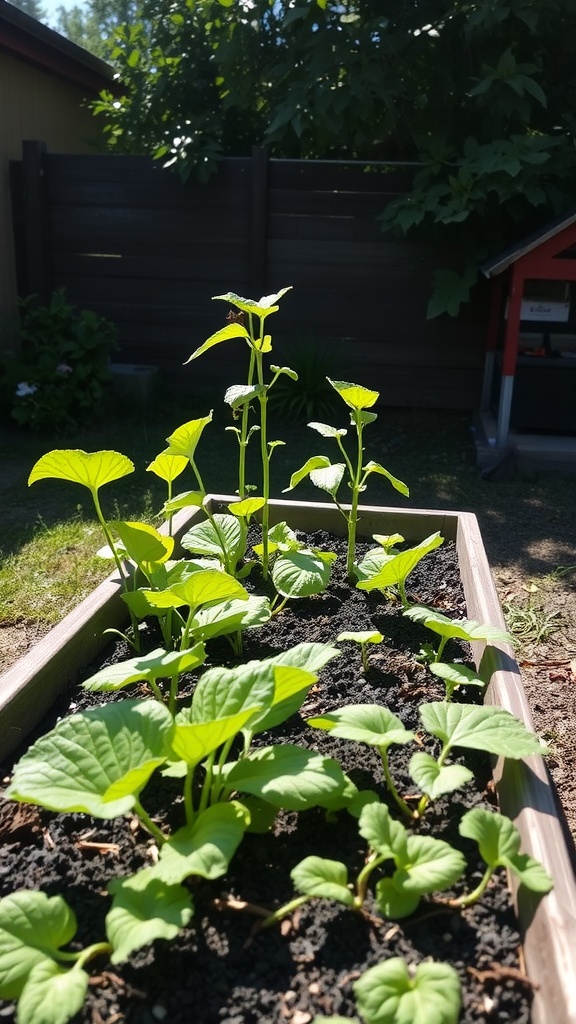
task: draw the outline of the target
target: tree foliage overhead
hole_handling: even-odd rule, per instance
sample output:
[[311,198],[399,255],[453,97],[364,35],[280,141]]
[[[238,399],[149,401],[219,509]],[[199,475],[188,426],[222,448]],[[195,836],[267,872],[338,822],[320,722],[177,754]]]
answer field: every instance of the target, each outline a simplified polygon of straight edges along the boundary
[[9,0],[13,5],[28,15],[40,21],[44,21],[46,17],[45,12],[39,0]]
[[119,26],[128,24],[140,17],[140,9],[138,0],[88,0],[87,4],[74,6],[68,9],[60,5],[57,10],[57,30],[75,43],[103,59],[108,60],[113,46],[115,33]]
[[[126,89],[124,96],[103,95],[96,108],[105,118],[110,145],[123,152],[148,153],[176,167],[184,180],[192,174],[206,180],[221,155],[246,155],[253,144],[268,144],[272,155],[285,157],[409,161],[420,162],[412,191],[386,210],[384,225],[401,231],[424,230],[446,242],[464,238],[476,258],[515,236],[534,211],[557,212],[576,199],[574,136],[576,125],[576,77],[574,67],[576,0],[176,0],[141,0],[140,17],[115,30],[116,43],[111,55]],[[475,276],[472,264],[460,279],[444,277],[444,293],[432,313],[457,305]]]

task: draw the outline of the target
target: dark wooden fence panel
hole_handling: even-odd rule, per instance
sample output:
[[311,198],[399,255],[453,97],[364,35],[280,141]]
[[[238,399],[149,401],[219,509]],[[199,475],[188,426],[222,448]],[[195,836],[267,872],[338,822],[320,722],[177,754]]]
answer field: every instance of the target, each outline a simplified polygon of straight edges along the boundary
[[[180,181],[146,158],[107,156],[67,156],[46,154],[28,147],[28,157],[43,161],[44,217],[48,239],[43,258],[44,285],[65,289],[71,301],[106,316],[117,324],[120,337],[119,361],[157,364],[168,381],[220,389],[243,378],[246,346],[233,342],[209,352],[185,370],[182,365],[192,351],[225,322],[226,304],[212,302],[210,297],[230,290],[255,298],[288,285],[294,286],[269,324],[284,364],[295,346],[320,344],[347,351],[352,378],[378,389],[385,404],[473,408],[480,388],[485,311],[482,293],[457,321],[425,319],[434,269],[452,261],[454,253],[442,253],[383,235],[378,218],[391,198],[406,191],[413,168],[312,161],[268,160],[260,149],[250,158],[224,160],[216,177],[206,186]],[[30,250],[34,236],[20,203],[17,213],[19,257],[21,286],[38,277],[38,257]],[[22,176],[26,182],[35,171],[24,167]],[[37,211],[42,192],[28,208]],[[29,238],[27,260],[21,255]]]

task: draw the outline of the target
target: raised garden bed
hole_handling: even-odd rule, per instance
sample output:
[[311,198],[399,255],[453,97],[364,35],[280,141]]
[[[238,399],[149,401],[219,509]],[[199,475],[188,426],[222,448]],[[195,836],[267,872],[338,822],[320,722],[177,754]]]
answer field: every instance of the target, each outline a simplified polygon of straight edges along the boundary
[[[573,875],[565,846],[554,794],[542,757],[534,756],[522,762],[509,760],[494,767],[500,809],[515,820],[522,837],[522,850],[541,860],[554,880],[554,890],[541,899],[523,889],[514,893],[520,923],[527,974],[535,987],[530,1020],[534,1024],[572,1024],[576,1019],[572,984],[576,973],[576,901]],[[39,722],[51,704],[105,644],[101,629],[121,623],[124,606],[119,597],[119,583],[112,577],[0,679],[2,734],[2,757],[4,761]],[[468,617],[497,626],[504,625],[475,517],[468,513],[399,510],[366,506],[361,509],[361,535],[400,533],[410,542],[417,542],[436,531],[455,544]],[[521,676],[510,649],[490,647],[491,682],[486,695],[487,701],[505,708],[532,728],[531,717],[523,692]],[[292,527],[307,532],[322,530],[341,535],[343,522],[334,506],[301,502],[271,502],[271,522],[286,519]],[[190,513],[179,513],[176,530],[181,535],[190,523]],[[126,1018],[141,1021],[147,1019],[135,995],[133,1016]],[[287,992],[281,1019],[291,1019],[291,997]],[[230,1009],[227,1017],[206,1017],[202,1024],[236,1019]],[[217,512],[229,499],[214,495],[211,508]],[[473,656],[479,665],[483,651],[478,644]],[[248,1016],[241,1021],[265,1019]],[[489,1006],[484,1019],[491,1020]]]

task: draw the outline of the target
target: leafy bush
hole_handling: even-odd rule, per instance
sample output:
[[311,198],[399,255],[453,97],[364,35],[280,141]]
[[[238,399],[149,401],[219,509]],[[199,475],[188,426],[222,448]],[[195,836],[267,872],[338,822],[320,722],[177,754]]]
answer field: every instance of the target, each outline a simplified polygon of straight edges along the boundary
[[20,303],[22,312],[19,333],[22,349],[20,356],[4,360],[2,387],[4,394],[4,406],[18,423],[34,430],[47,429],[61,431],[69,431],[92,421],[103,400],[106,382],[110,380],[109,356],[116,343],[117,332],[114,325],[92,311],[78,310],[66,301],[64,290],[53,292],[49,305],[45,307],[35,305],[33,296]]

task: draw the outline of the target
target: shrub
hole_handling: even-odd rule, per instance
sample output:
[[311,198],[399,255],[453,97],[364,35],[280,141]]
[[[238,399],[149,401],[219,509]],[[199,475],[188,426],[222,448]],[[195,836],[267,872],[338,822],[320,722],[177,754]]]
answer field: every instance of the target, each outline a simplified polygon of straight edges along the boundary
[[64,290],[54,291],[48,307],[36,306],[33,296],[21,301],[21,318],[19,330],[21,353],[18,357],[4,359],[3,368],[4,406],[19,424],[35,430],[46,429],[65,432],[91,422],[102,403],[106,384],[110,379],[109,356],[116,343],[117,332],[114,325],[92,311],[78,310],[66,301]]

